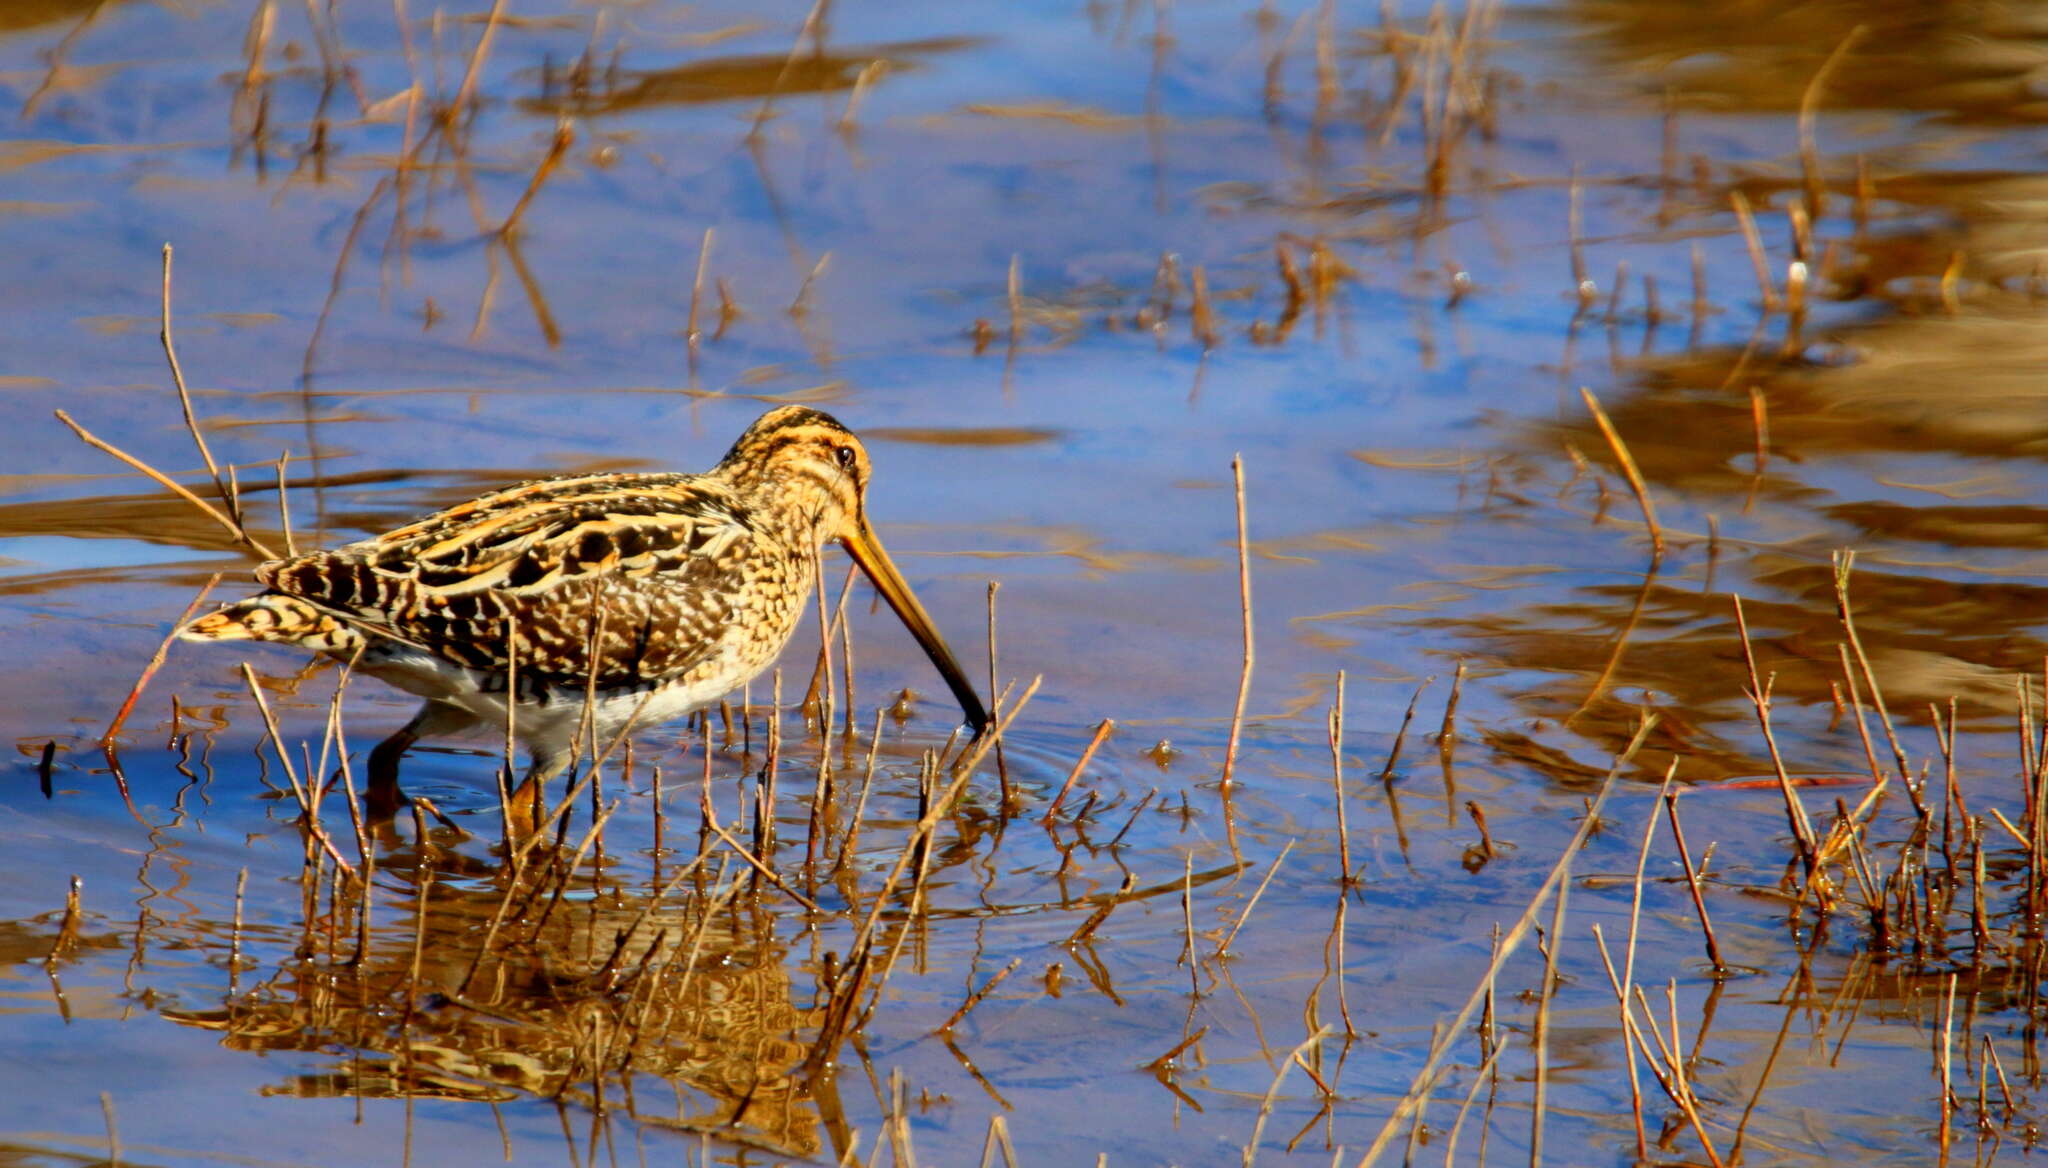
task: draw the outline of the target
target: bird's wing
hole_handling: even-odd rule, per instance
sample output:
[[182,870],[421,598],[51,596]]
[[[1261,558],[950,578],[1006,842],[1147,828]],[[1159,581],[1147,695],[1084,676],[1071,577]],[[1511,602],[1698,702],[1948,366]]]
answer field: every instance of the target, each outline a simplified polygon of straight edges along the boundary
[[366,633],[415,646],[459,665],[492,672],[512,667],[536,680],[581,686],[593,673],[601,687],[663,681],[680,675],[715,651],[731,619],[737,564],[754,533],[724,488],[686,475],[606,476],[543,480],[489,494],[370,540],[267,564],[257,571],[267,588],[309,603]]

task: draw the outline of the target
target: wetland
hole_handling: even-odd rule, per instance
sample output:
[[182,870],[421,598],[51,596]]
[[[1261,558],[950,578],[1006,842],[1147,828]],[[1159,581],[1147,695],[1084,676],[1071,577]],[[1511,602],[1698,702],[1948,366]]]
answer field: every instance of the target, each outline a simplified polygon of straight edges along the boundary
[[[2048,16],[2022,3],[1581,0],[1284,4],[1240,0],[964,6],[420,0],[0,0],[0,730],[0,1165],[769,1164],[2019,1164],[2040,1138],[2048,864],[2048,486]],[[954,703],[911,637],[840,557],[778,669],[706,714],[597,744],[548,844],[505,848],[492,741],[430,742],[406,761],[411,808],[380,825],[351,807],[367,749],[410,717],[414,699],[283,648],[168,644],[190,611],[253,592],[251,548],[344,544],[502,485],[546,475],[705,469],[766,408],[827,409],[866,440],[874,526],[1002,721],[1000,738],[962,742]],[[240,516],[242,538],[75,428]]]

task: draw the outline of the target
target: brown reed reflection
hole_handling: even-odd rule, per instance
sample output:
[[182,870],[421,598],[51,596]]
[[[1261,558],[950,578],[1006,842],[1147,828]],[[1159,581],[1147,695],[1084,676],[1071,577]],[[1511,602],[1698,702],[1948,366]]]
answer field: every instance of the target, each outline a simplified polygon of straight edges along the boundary
[[[303,920],[299,952],[213,1009],[166,1011],[175,1022],[219,1031],[226,1046],[243,1051],[349,1051],[326,1071],[299,1073],[271,1090],[298,1097],[435,1098],[501,1103],[521,1096],[558,1100],[654,1127],[714,1135],[721,1141],[807,1158],[823,1146],[815,1080],[802,1073],[819,1010],[796,1003],[774,912],[743,893],[743,874],[693,868],[657,887],[627,888],[593,871],[563,883],[535,879],[527,889],[500,887],[510,878],[432,847],[386,858],[382,879],[399,883],[364,923],[365,902],[340,897]],[[505,922],[502,906],[509,895],[522,906]]]

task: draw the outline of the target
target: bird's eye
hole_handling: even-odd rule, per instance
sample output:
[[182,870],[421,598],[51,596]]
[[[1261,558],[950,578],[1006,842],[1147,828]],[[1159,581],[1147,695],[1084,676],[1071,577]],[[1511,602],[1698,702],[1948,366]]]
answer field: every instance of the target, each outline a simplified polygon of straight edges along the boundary
[[835,448],[834,455],[840,466],[850,470],[855,465],[856,457],[855,452],[851,446],[840,446]]

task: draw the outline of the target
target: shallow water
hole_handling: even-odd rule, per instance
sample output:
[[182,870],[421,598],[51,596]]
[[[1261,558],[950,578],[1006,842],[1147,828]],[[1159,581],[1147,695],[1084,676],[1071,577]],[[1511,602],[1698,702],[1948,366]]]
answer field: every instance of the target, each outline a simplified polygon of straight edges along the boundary
[[[1716,1153],[1748,1164],[2020,1160],[2034,1139],[2039,940],[2025,912],[2025,852],[1988,812],[2028,825],[2015,692],[2040,705],[2044,452],[2041,17],[2023,6],[1580,3],[1451,9],[1192,5],[784,8],[523,2],[453,11],[401,5],[1,4],[0,280],[0,723],[19,753],[0,786],[0,1162],[138,1164],[582,1163],[975,1162],[998,1115],[1024,1163],[1188,1164],[1358,1162],[1487,968],[1492,931],[1520,918],[1647,712],[1658,718],[1574,862],[1536,1102],[1541,955],[1526,943],[1496,980],[1497,1061],[1467,1032],[1419,1125],[1393,1129],[1420,1159],[1527,1158],[1579,1163],[1639,1160],[1625,1041],[1591,929],[1626,936],[1640,835],[1673,760],[1692,857],[1714,846],[1705,893],[1729,973],[1714,974],[1667,829],[1653,844],[1635,973],[1686,1059]],[[816,403],[867,436],[877,469],[871,512],[920,596],[979,677],[994,580],[1000,677],[1044,682],[1005,738],[1006,814],[991,759],[936,839],[927,900],[879,918],[900,953],[871,1016],[811,1060],[835,971],[918,817],[918,758],[952,729],[943,689],[895,621],[853,594],[856,738],[824,741],[788,714],[775,864],[820,907],[707,870],[653,898],[697,852],[701,751],[684,725],[645,729],[602,795],[619,807],[552,910],[521,903],[499,862],[488,742],[413,754],[406,778],[470,833],[379,839],[369,923],[306,882],[298,809],[238,667],[251,661],[303,772],[318,761],[337,674],[281,651],[175,646],[117,741],[132,812],[96,742],[171,624],[217,571],[219,597],[245,592],[247,561],[207,518],[68,434],[53,409],[202,490],[157,334],[163,243],[173,243],[176,347],[216,458],[235,466],[259,534],[277,538],[279,454],[298,545],[347,541],[498,484],[545,473],[706,467],[768,402]],[[1896,784],[1865,827],[1874,871],[1960,855],[1930,703],[1956,719],[1955,793],[1981,821],[1988,937],[1973,944],[1966,892],[1919,945],[1873,933],[1852,890],[1831,915],[1791,903],[1793,850],[1728,594],[1740,594],[1785,761],[1822,829],[1896,765],[1874,715],[1869,753],[1854,727],[1830,553],[1854,548],[1853,618],[1913,776],[1931,767],[1933,851]],[[876,711],[907,686],[925,695],[884,727],[860,838],[838,872],[805,863],[811,777],[822,754],[859,773]],[[1257,662],[1232,787],[1220,784],[1241,660],[1233,456],[1243,456]],[[750,831],[766,679],[744,737],[712,751],[718,813]],[[365,681],[342,692],[344,739],[359,749],[405,720],[410,701]],[[1707,1162],[1697,1135],[1643,1070],[1649,1160]],[[1670,548],[1659,558],[1581,386],[1602,402],[1641,470]],[[1339,839],[1326,720],[1342,671],[1347,841]],[[1039,823],[1102,718],[1118,723],[1063,806],[1080,822]],[[785,691],[800,694],[817,654],[809,625],[783,659]],[[1938,1057],[1951,1019],[1956,1111],[1944,1143]],[[932,1032],[1013,960],[1017,969],[944,1038]],[[1735,207],[1753,208],[1767,300]]]

